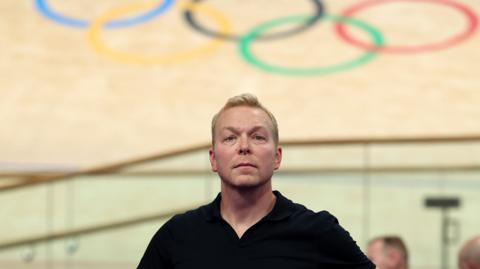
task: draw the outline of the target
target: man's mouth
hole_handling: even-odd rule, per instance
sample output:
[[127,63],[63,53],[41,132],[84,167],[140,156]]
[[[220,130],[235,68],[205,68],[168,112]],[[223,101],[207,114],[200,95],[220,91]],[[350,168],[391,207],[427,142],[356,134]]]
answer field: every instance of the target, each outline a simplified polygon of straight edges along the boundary
[[256,168],[257,167],[253,164],[249,163],[244,162],[246,163],[240,163],[234,166],[234,168],[247,167],[252,167]]

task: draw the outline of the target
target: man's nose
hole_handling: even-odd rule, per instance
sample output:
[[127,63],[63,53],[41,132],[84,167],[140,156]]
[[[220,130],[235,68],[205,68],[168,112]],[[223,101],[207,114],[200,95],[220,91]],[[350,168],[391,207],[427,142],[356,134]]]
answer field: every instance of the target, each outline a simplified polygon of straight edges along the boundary
[[251,152],[250,149],[249,142],[247,137],[241,137],[239,143],[239,148],[238,150],[239,154],[243,155],[248,154]]

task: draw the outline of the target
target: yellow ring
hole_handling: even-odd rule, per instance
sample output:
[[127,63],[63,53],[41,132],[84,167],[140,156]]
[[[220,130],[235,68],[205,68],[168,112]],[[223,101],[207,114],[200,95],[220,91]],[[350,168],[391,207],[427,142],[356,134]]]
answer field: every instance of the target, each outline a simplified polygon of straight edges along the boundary
[[[132,12],[136,12],[149,9],[158,3],[136,3],[117,7],[101,15],[97,18],[93,20],[87,31],[87,38],[89,42],[98,53],[107,57],[121,62],[139,64],[170,64],[184,61],[211,53],[221,45],[222,40],[214,39],[201,46],[185,51],[156,55],[149,55],[126,52],[108,47],[101,39],[101,34],[102,26],[108,21],[125,15]],[[192,3],[181,4],[180,8],[189,9],[193,11],[205,14],[214,20],[222,33],[231,33],[231,26],[227,19],[222,14],[216,10],[203,4]]]

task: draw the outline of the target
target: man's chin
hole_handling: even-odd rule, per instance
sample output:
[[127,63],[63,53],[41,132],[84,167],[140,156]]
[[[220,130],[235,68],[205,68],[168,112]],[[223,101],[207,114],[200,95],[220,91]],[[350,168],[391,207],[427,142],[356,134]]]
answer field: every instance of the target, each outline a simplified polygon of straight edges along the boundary
[[257,189],[264,184],[240,184],[235,186],[234,187],[241,192],[248,192]]
[[259,188],[269,182],[268,180],[264,181],[260,181],[256,179],[238,179],[232,182],[228,181],[223,181],[223,182],[231,187],[241,191],[247,191]]

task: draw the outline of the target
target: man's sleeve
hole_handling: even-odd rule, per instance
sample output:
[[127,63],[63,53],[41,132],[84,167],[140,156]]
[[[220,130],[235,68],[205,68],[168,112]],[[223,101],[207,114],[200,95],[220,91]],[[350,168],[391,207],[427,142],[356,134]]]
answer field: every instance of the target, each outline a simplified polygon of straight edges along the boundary
[[173,268],[172,263],[172,256],[173,238],[171,233],[168,227],[168,222],[160,228],[153,237],[150,242],[137,268],[138,269],[169,269]]
[[336,217],[325,211],[318,213],[324,215],[323,228],[319,236],[320,257],[322,268],[329,268],[334,269],[338,268],[353,269],[374,269],[375,266],[360,249],[356,243],[345,229],[340,226]]

